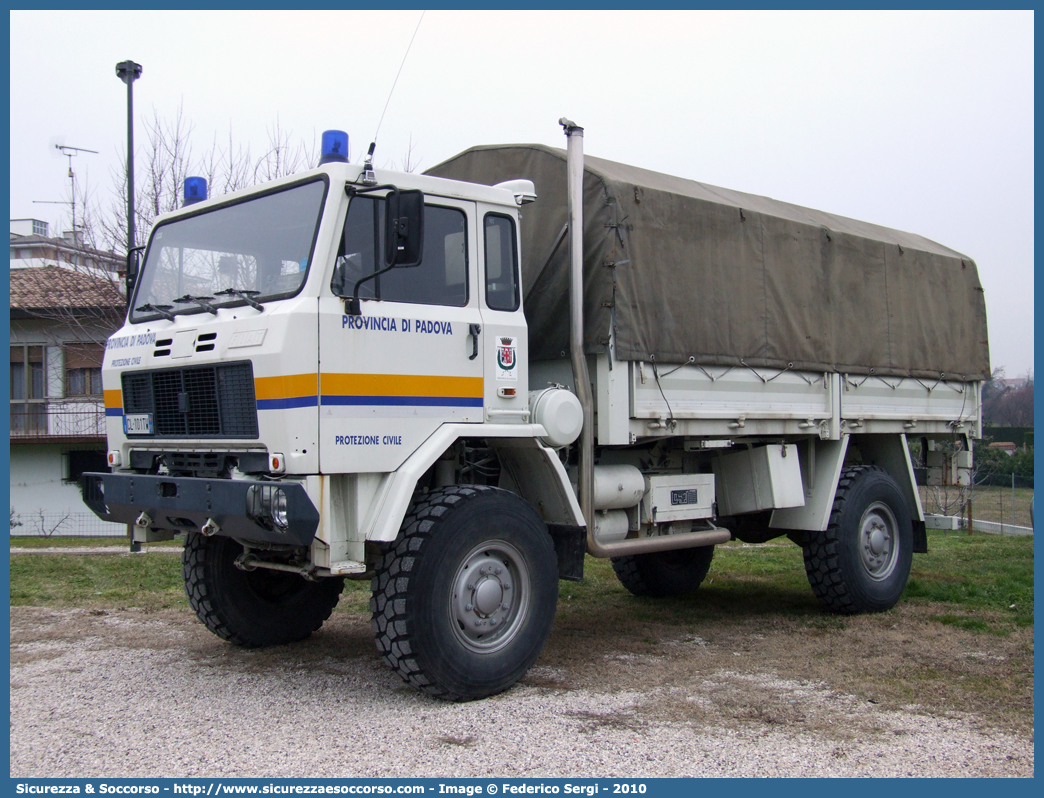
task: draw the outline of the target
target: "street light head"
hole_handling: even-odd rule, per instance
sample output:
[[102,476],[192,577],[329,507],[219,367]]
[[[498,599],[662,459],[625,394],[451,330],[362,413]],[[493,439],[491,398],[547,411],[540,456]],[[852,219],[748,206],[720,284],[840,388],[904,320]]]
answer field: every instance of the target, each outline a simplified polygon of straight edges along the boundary
[[116,66],[116,76],[128,85],[141,76],[142,72],[142,66],[130,60],[119,62]]

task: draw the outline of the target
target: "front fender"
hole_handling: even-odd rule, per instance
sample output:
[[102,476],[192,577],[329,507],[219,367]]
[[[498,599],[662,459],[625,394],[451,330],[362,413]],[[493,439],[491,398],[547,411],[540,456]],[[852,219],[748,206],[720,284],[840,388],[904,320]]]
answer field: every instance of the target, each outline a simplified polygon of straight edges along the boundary
[[395,540],[418,481],[454,442],[461,438],[484,438],[499,454],[506,453],[507,467],[519,489],[517,493],[530,502],[547,523],[583,525],[582,515],[564,468],[554,451],[539,443],[539,439],[547,434],[543,426],[536,424],[443,424],[398,469],[384,478],[377,498],[363,522],[365,540],[388,542]]

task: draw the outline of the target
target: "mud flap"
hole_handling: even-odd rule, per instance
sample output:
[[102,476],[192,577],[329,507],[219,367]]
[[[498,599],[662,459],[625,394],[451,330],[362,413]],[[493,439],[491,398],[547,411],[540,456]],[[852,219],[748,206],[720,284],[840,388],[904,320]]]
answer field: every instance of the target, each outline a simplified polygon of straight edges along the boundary
[[575,581],[583,581],[584,560],[586,552],[586,528],[577,526],[556,524],[548,524],[548,529],[552,537],[558,564],[558,575],[560,580]]
[[924,521],[912,520],[913,544],[913,553],[928,553],[928,546],[926,530],[926,525]]

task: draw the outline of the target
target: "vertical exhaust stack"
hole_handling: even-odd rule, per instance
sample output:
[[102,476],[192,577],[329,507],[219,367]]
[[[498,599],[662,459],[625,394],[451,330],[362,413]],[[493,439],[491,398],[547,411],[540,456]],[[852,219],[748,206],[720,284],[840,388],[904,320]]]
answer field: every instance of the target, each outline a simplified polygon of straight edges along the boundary
[[578,498],[587,528],[588,551],[593,552],[600,548],[594,538],[593,495],[593,399],[588,369],[583,347],[583,180],[584,171],[583,148],[583,128],[563,117],[559,121],[567,138],[567,180],[570,265],[570,354],[576,394],[582,406],[583,424],[580,439],[578,478]]
[[597,557],[615,557],[723,543],[731,539],[729,530],[716,528],[692,532],[599,543],[595,536],[593,393],[583,345],[583,128],[564,117],[559,120],[567,139],[567,180],[570,269],[570,355],[576,395],[582,407],[583,425],[579,441],[578,498],[587,529],[586,538],[587,552]]

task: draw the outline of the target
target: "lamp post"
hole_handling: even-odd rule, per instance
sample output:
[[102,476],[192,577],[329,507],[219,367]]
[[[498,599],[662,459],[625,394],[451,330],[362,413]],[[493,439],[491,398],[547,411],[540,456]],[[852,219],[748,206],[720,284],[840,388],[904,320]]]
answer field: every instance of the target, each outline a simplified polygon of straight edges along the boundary
[[[135,244],[134,164],[133,121],[133,82],[141,76],[143,67],[130,59],[116,64],[116,75],[127,85],[127,253],[126,276],[126,296],[129,309],[137,276],[136,261],[134,248]],[[141,544],[134,539],[133,525],[128,524],[127,530],[130,541],[130,552],[135,553],[141,552]]]
[[130,59],[116,64],[116,75],[127,85],[127,254],[127,272],[126,277],[127,301],[129,304],[137,275],[136,260],[134,256],[135,236],[134,169],[133,108],[133,82],[141,76],[143,67]]

